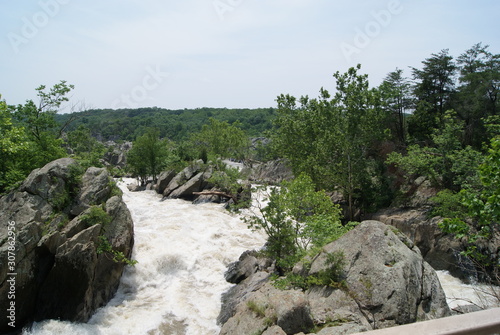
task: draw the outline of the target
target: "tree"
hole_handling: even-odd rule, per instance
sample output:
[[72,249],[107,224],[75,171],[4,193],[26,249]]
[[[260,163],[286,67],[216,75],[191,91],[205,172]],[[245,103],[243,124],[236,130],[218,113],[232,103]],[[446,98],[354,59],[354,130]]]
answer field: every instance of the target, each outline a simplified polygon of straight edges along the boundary
[[394,71],[389,73],[384,80],[380,87],[381,92],[385,95],[383,98],[386,102],[391,115],[390,128],[393,132],[398,142],[402,144],[406,143],[406,118],[405,113],[411,106],[412,102],[410,88],[410,83],[407,78],[403,77],[403,70],[397,69]]
[[203,149],[219,158],[230,158],[243,159],[249,146],[248,138],[243,130],[239,128],[240,124],[236,122],[230,125],[227,121],[219,121],[213,118],[209,118],[208,124],[203,125],[201,132],[194,136],[194,141]]
[[433,183],[434,186],[458,191],[463,187],[474,185],[478,184],[477,168],[482,158],[481,153],[468,146],[464,148],[460,141],[463,131],[463,122],[456,115],[455,111],[448,111],[443,118],[442,130],[435,130],[431,137],[432,145],[426,146],[421,146],[417,144],[410,145],[407,149],[406,155],[397,152],[393,152],[388,156],[387,163],[394,164],[406,172],[409,179],[419,176],[424,176]]
[[66,141],[74,156],[81,161],[83,166],[102,166],[100,160],[103,156],[105,152],[105,146],[100,142],[95,139],[91,134],[90,129],[82,125],[81,125],[75,130],[71,131],[66,134]]
[[500,136],[491,140],[491,146],[486,157],[478,169],[481,184],[478,189],[470,188],[463,189],[460,193],[461,203],[462,207],[466,209],[468,218],[460,217],[445,218],[439,226],[445,232],[454,234],[458,238],[466,238],[468,246],[464,254],[472,258],[484,268],[492,271],[498,281],[500,274],[499,256],[496,250],[485,247],[485,241],[492,243],[500,231]]
[[32,100],[28,100],[25,105],[18,105],[14,113],[14,116],[18,123],[24,128],[31,143],[29,147],[31,153],[25,157],[24,165],[24,169],[29,172],[33,169],[42,166],[55,159],[63,157],[65,154],[62,144],[61,136],[63,131],[67,124],[61,126],[55,120],[55,116],[63,103],[69,100],[67,95],[75,86],[69,85],[62,81],[56,84],[48,91],[46,91],[46,86],[42,85],[36,89],[39,100],[38,106]]
[[455,76],[457,68],[453,60],[453,57],[448,54],[448,49],[444,49],[439,54],[434,54],[429,58],[423,61],[423,69],[412,68],[414,82],[413,93],[416,99],[416,108],[412,116],[409,120],[409,125],[410,135],[417,140],[422,141],[428,141],[434,129],[439,129],[444,117],[445,112],[453,107],[453,98],[455,91]]
[[127,155],[127,163],[130,167],[133,174],[139,177],[143,186],[151,175],[153,181],[157,181],[157,176],[168,164],[170,160],[174,159],[171,154],[167,140],[161,140],[159,137],[159,130],[151,127],[144,135],[140,136],[134,141],[131,149]]
[[386,124],[387,114],[379,90],[369,89],[367,75],[358,75],[359,66],[350,69],[345,74],[335,73],[334,77],[337,81],[337,92],[332,100],[328,91],[321,89],[319,99],[300,98],[300,107],[296,103],[296,98],[288,95],[282,95],[277,98],[278,108],[272,135],[272,142],[279,155],[288,159],[296,175],[306,173],[311,177],[319,189],[340,189],[348,203],[350,220],[354,217],[354,201],[361,198],[359,191],[371,184],[377,178],[370,167],[370,151],[376,143],[384,137],[384,129],[380,125]]
[[488,51],[488,47],[478,43],[457,58],[457,63],[460,67],[460,75],[459,79],[457,111],[459,115],[465,123],[464,143],[480,149],[483,143],[488,140],[487,134],[485,130],[485,125],[488,117],[497,116],[498,104],[498,98],[500,90],[500,55],[495,55]]
[[291,182],[285,182],[281,188],[272,188],[270,192],[267,205],[260,209],[260,214],[244,219],[252,229],[263,229],[268,237],[265,251],[269,257],[275,259],[278,269],[284,272],[290,269],[312,247],[319,248],[341,236],[350,229],[352,225],[344,226],[340,223],[341,210],[338,205],[334,205],[328,196],[324,191],[315,191],[315,186],[311,178],[303,174]]
[[0,179],[0,194],[6,191],[11,186],[24,178],[25,174],[17,165],[18,158],[26,153],[28,146],[28,140],[22,127],[18,127],[13,124],[11,112],[5,101],[1,99],[1,94],[0,97]]

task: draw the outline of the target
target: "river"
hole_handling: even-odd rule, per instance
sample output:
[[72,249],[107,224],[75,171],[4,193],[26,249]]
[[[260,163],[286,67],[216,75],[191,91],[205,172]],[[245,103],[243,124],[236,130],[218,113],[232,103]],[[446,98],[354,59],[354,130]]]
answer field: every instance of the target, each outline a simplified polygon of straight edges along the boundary
[[70,334],[74,335],[105,334],[115,335],[164,334],[218,334],[220,329],[216,322],[221,305],[221,294],[232,286],[224,280],[224,273],[228,264],[238,259],[244,251],[261,247],[265,242],[265,236],[259,232],[252,232],[238,216],[230,214],[219,204],[206,204],[194,205],[184,200],[172,200],[160,201],[161,197],[153,191],[130,193],[124,183],[134,181],[130,179],[118,184],[124,193],[123,198],[133,217],[135,233],[135,243],[132,257],[139,262],[133,267],[127,267],[122,278],[117,294],[105,307],[98,310],[88,323],[84,324],[56,321],[47,321],[36,324],[33,330],[24,334]]
[[[121,335],[125,334],[138,335],[142,334],[155,335],[181,335],[185,334],[202,335],[218,334],[220,329],[215,320],[221,308],[221,294],[232,286],[224,280],[224,273],[228,264],[236,260],[244,250],[259,248],[266,242],[263,233],[250,231],[240,217],[229,213],[217,204],[207,204],[195,205],[182,200],[172,200],[160,201],[161,197],[153,191],[131,193],[126,187],[133,179],[118,183],[123,192],[123,198],[131,213],[135,227],[135,244],[132,258],[139,262],[133,267],[126,268],[116,295],[107,305],[96,312],[89,322],[84,324],[53,320],[36,323],[31,331],[25,331],[23,335],[46,335],[61,334],[84,335]],[[475,294],[473,287],[465,285],[445,272],[438,272],[447,296],[462,297],[470,300]],[[465,304],[456,300],[449,300],[450,304]]]

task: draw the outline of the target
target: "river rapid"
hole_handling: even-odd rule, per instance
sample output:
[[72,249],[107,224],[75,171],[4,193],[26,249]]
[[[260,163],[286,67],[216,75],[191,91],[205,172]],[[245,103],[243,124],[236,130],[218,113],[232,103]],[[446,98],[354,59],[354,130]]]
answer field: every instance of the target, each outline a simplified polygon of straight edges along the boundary
[[265,242],[265,236],[259,232],[252,232],[238,216],[230,214],[219,204],[206,204],[194,205],[184,200],[169,200],[161,201],[161,196],[152,191],[136,192],[132,193],[126,187],[126,183],[134,182],[134,179],[126,179],[118,185],[123,191],[123,199],[131,212],[134,223],[135,243],[132,258],[139,262],[133,267],[127,267],[122,278],[117,294],[106,306],[98,310],[88,323],[84,324],[56,321],[47,321],[36,324],[32,330],[24,334],[70,334],[74,335],[105,334],[115,335],[164,334],[218,334],[220,327],[215,323],[221,307],[221,294],[232,286],[224,280],[224,273],[228,264],[237,260],[243,251],[261,248]]
[[[143,334],[152,335],[205,335],[218,334],[220,329],[216,322],[221,306],[221,294],[232,286],[224,280],[224,273],[228,264],[238,259],[241,253],[247,250],[261,248],[266,241],[263,232],[251,232],[239,216],[228,213],[220,204],[208,204],[194,205],[184,200],[172,200],[160,201],[161,197],[153,191],[131,192],[126,188],[126,184],[134,182],[134,179],[126,179],[118,185],[123,191],[123,199],[131,212],[135,228],[135,243],[132,257],[139,262],[133,267],[127,267],[123,275],[116,296],[104,307],[99,309],[87,324],[53,320],[46,321],[35,324],[32,330],[24,330],[23,335],[44,335],[61,334],[84,335],[139,335]],[[471,299],[477,296],[473,286],[465,285],[445,272],[439,271],[438,274],[451,306],[467,303],[453,298]]]

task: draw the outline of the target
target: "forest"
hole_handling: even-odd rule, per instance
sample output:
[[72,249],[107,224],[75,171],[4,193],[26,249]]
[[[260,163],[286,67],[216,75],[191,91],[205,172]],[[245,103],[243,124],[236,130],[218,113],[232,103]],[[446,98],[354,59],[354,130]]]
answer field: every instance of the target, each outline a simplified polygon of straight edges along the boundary
[[[13,188],[33,170],[55,159],[69,155],[81,161],[84,166],[102,165],[102,157],[108,149],[102,141],[133,141],[128,170],[123,172],[145,177],[157,175],[162,170],[172,168],[179,170],[194,159],[228,158],[265,161],[280,158],[286,159],[296,176],[307,175],[316,189],[340,193],[348,209],[347,218],[353,220],[362,215],[393,204],[405,204],[403,185],[409,185],[419,177],[424,177],[441,191],[435,198],[434,214],[446,217],[441,229],[462,236],[469,235],[471,243],[481,238],[491,238],[498,229],[500,218],[500,124],[499,106],[500,74],[500,55],[491,53],[488,46],[478,43],[454,58],[446,48],[422,61],[420,68],[410,68],[408,77],[401,68],[390,72],[379,86],[372,88],[360,65],[345,72],[333,74],[337,89],[330,93],[322,88],[318,97],[279,95],[274,107],[254,109],[201,108],[192,110],[169,110],[155,107],[149,108],[114,110],[89,110],[71,114],[58,114],[61,106],[68,102],[68,94],[74,87],[64,80],[50,88],[43,86],[36,88],[38,101],[27,100],[23,105],[11,106],[4,100],[0,101],[0,194]],[[266,138],[257,144],[250,138]],[[477,252],[471,247],[470,254]]]

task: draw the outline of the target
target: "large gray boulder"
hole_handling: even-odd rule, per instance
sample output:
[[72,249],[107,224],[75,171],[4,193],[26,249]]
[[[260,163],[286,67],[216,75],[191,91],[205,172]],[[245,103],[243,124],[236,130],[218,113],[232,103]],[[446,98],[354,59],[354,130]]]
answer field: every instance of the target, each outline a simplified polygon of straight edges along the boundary
[[293,179],[293,173],[290,167],[288,166],[286,161],[282,159],[262,163],[254,164],[253,166],[245,168],[245,170],[249,170],[249,180],[260,183],[274,184],[278,184],[285,180],[289,180]]
[[165,171],[161,172],[159,176],[157,181],[156,188],[157,193],[162,194],[167,187],[170,182],[176,175],[175,171],[173,170],[168,170],[170,171]]
[[[40,169],[35,170],[28,176],[19,189],[0,198],[0,222],[12,222],[16,230],[15,252],[16,258],[14,269],[9,269],[5,262],[8,258],[9,241],[5,238],[0,241],[0,295],[7,298],[9,273],[16,273],[16,324],[18,328],[33,320],[56,319],[84,322],[88,320],[94,311],[108,302],[116,292],[125,264],[121,262],[114,262],[112,251],[98,252],[105,244],[115,252],[121,252],[126,257],[130,257],[133,244],[133,223],[129,212],[121,197],[112,182],[105,169],[90,168],[82,175],[78,165],[73,159],[63,158],[50,163]],[[10,301],[6,299],[0,299],[0,309],[6,310]],[[0,229],[0,236],[7,236],[7,225],[1,224]],[[2,323],[0,327],[0,332],[13,331]]]
[[[220,334],[242,334],[261,333],[265,331],[290,334],[309,333],[316,329],[318,334],[350,334],[373,329],[390,327],[424,320],[438,318],[450,315],[445,296],[435,272],[423,259],[418,248],[403,234],[392,227],[377,221],[365,221],[337,240],[323,247],[322,251],[310,260],[309,265],[296,266],[297,274],[312,278],[318,278],[332,272],[332,255],[343,261],[340,277],[330,278],[338,283],[332,286],[311,286],[306,291],[294,290],[279,291],[267,280],[263,282],[263,278],[269,278],[269,273],[260,271],[252,274],[230,290],[224,297],[219,321],[222,325]],[[239,271],[234,271],[234,277],[238,277]],[[241,272],[247,272],[243,266]]]
[[465,250],[466,245],[450,234],[446,234],[438,227],[441,217],[429,218],[429,208],[418,209],[408,208],[393,208],[380,211],[372,215],[373,219],[395,227],[411,239],[414,244],[419,248],[425,260],[436,270],[446,270],[455,276],[465,280],[476,277],[474,265],[472,261],[465,256],[461,255],[461,251]]
[[[327,255],[342,251],[346,264],[345,271],[345,283],[350,300],[354,302],[357,307],[357,314],[364,317],[373,328],[384,328],[418,321],[443,317],[450,314],[445,295],[435,272],[431,266],[424,260],[419,250],[410,239],[396,229],[377,221],[366,221],[336,241],[324,247],[322,252],[312,262],[309,274],[312,275],[328,268]],[[334,312],[337,309],[347,309],[353,311],[354,304],[342,302],[339,306],[338,299],[327,302]],[[312,312],[328,318],[335,315],[324,314],[325,309],[318,305]],[[324,296],[325,292],[311,292],[309,297]]]
[[163,191],[163,196],[168,198],[171,194],[173,192],[186,183],[195,176],[198,176],[201,171],[203,167],[203,160],[199,160],[194,162],[180,172],[174,177],[170,181]]

